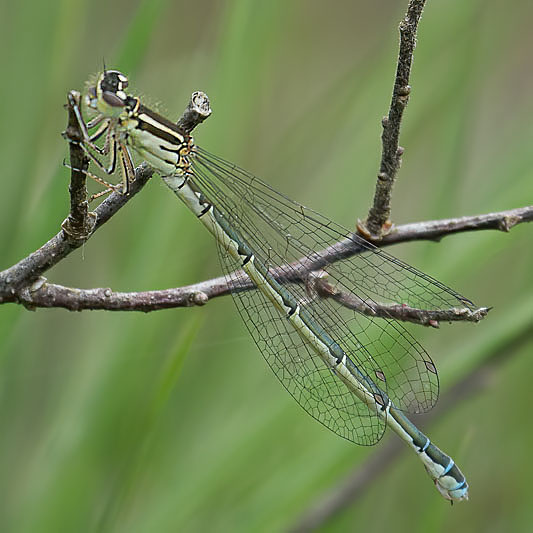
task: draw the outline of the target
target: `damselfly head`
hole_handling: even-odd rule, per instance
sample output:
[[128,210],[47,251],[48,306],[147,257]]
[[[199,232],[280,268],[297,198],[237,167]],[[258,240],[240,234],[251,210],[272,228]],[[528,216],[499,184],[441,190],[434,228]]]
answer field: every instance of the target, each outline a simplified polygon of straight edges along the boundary
[[95,86],[89,88],[87,96],[87,105],[91,108],[100,112],[108,116],[118,116],[123,110],[126,105],[128,97],[124,90],[128,85],[128,78],[120,72],[115,70],[106,70],[99,75]]
[[109,92],[114,93],[123,92],[124,89],[128,87],[128,79],[125,75],[118,71],[114,70],[106,70],[99,76],[99,83],[100,87],[103,92]]

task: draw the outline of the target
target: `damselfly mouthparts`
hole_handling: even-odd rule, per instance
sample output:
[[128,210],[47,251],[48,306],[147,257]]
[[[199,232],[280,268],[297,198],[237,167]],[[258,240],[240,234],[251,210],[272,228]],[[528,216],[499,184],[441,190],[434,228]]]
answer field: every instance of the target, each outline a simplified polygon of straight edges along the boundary
[[[434,279],[395,258],[319,214],[292,201],[249,173],[198,147],[182,128],[143,105],[139,98],[127,94],[128,79],[121,72],[106,70],[87,94],[86,102],[96,116],[86,124],[76,103],[75,108],[84,139],[81,146],[101,170],[112,175],[118,160],[123,176],[122,191],[127,192],[133,169],[130,148],[146,159],[167,185],[216,237],[220,260],[238,309],[259,349],[278,378],[289,392],[308,413],[337,434],[358,444],[371,445],[379,441],[387,424],[417,453],[441,494],[450,501],[468,498],[468,484],[453,460],[436,446],[405,417],[404,412],[419,413],[431,409],[438,398],[438,377],[432,359],[401,323],[402,319],[418,322],[443,319],[458,315],[474,320],[480,317],[472,302]],[[207,98],[201,93],[195,93],[207,116],[210,112]],[[110,155],[109,167],[99,161],[99,155]],[[105,134],[104,146],[100,149],[94,142]]]

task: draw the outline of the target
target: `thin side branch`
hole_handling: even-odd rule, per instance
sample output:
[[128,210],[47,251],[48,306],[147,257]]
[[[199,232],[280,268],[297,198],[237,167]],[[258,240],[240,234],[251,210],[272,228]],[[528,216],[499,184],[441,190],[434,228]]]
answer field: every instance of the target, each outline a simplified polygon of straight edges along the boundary
[[429,310],[414,308],[404,304],[390,304],[377,302],[369,300],[364,300],[357,295],[349,292],[336,289],[325,280],[321,280],[316,283],[318,293],[323,297],[329,297],[344,307],[351,309],[367,316],[376,317],[414,323],[421,325],[438,328],[441,322],[463,321],[478,322],[488,314],[490,308],[485,307],[474,309],[467,307],[455,307],[448,310]]
[[71,239],[85,241],[94,229],[95,217],[93,213],[89,212],[89,207],[87,199],[86,176],[89,164],[89,160],[80,144],[83,139],[83,135],[79,128],[79,122],[73,104],[78,104],[78,110],[80,107],[81,94],[76,91],[71,91],[68,96],[66,106],[68,114],[68,121],[67,128],[63,134],[64,138],[68,140],[69,144],[71,179],[69,188],[70,198],[70,213],[62,225],[63,230]]
[[[41,270],[55,258],[59,257],[56,262],[69,253],[65,239],[59,234],[42,248],[10,269],[0,273],[0,303],[21,302],[30,307],[57,307],[73,310],[94,309],[149,312],[169,308],[203,305],[213,298],[230,294],[232,286],[238,286],[240,290],[254,289],[254,285],[242,271],[234,272],[231,277],[219,277],[188,286],[163,290],[140,292],[115,292],[108,288],[88,289],[69,288],[49,283],[40,278],[31,286],[27,286],[22,290],[11,290],[14,281],[6,285],[6,279],[25,279],[29,272]],[[533,206],[495,213],[411,224],[398,226],[378,244],[382,247],[401,242],[424,240],[436,240],[453,233],[491,229],[507,231],[519,223],[533,221]],[[288,279],[282,274],[288,270],[281,268],[273,274],[281,281],[300,281],[326,264],[360,253],[362,249],[348,238],[316,255],[315,261],[301,261],[289,270],[300,279]],[[110,218],[123,204],[115,205],[115,202],[125,202],[127,197],[115,192],[96,209],[98,227]],[[434,325],[430,320],[453,320],[451,316],[429,316],[425,311],[399,306],[397,313],[406,315],[418,323]],[[137,178],[132,187],[132,195],[138,191],[151,175],[145,166],[137,170]],[[477,320],[485,308],[471,311],[465,319]],[[392,311],[390,307],[381,311],[389,316]],[[465,321],[461,311],[456,317]],[[143,169],[147,174],[141,174]]]
[[200,91],[196,91],[192,95],[190,100],[186,108],[177,122],[177,126],[186,134],[190,134],[192,130],[210,116],[211,112],[210,103],[206,94]]
[[418,25],[426,0],[410,0],[406,14],[399,26],[400,36],[400,44],[396,75],[391,103],[388,116],[383,118],[382,123],[383,128],[382,137],[382,154],[374,198],[373,205],[370,209],[366,222],[359,222],[358,227],[359,232],[367,239],[375,241],[379,240],[390,228],[391,195],[394,182],[401,163],[401,157],[404,149],[399,146],[400,127],[404,110],[407,105],[411,89],[409,80],[414,51],[416,44],[416,34]]
[[485,230],[496,230],[508,232],[515,226],[520,223],[533,221],[533,205],[510,210],[479,215],[412,223],[399,226],[394,229],[387,235],[383,236],[380,245],[386,245],[422,239],[438,241],[446,236],[461,232]]

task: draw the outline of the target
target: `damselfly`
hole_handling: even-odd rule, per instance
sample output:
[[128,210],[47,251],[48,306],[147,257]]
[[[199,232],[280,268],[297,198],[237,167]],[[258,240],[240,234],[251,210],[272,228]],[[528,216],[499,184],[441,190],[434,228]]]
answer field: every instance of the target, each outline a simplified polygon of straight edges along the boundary
[[[105,70],[87,93],[86,102],[96,116],[86,125],[76,101],[75,108],[84,139],[80,145],[100,169],[112,175],[118,159],[123,175],[122,192],[126,192],[134,171],[129,148],[133,149],[159,173],[166,184],[201,221],[216,238],[220,261],[238,309],[259,349],[278,378],[289,392],[308,413],[338,435],[359,444],[371,445],[379,441],[387,424],[417,453],[440,493],[449,500],[463,500],[468,498],[468,484],[454,461],[437,447],[407,419],[403,412],[420,413],[432,408],[438,397],[437,371],[429,355],[398,320],[428,321],[455,315],[476,319],[474,303],[434,279],[395,258],[319,214],[292,201],[246,171],[200,148],[181,127],[144,106],[139,99],[126,93],[128,78],[118,71]],[[194,93],[202,102],[207,117],[210,111],[207,98],[201,93]],[[110,154],[110,165],[106,167],[97,157]],[[104,134],[106,139],[101,149],[94,142]]]

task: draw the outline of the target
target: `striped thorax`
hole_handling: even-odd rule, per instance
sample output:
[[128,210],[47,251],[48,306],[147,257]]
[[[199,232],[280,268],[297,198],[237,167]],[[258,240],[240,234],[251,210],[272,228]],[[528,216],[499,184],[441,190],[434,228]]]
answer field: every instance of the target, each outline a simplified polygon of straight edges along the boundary
[[143,158],[159,173],[163,176],[182,174],[187,172],[189,165],[188,157],[193,143],[192,137],[184,133],[174,123],[143,105],[138,97],[128,95],[123,91],[128,85],[128,78],[117,70],[106,70],[99,77],[95,86],[90,88],[85,101],[88,108],[97,112],[100,117],[107,122],[112,139],[119,147],[125,145],[132,148]]

